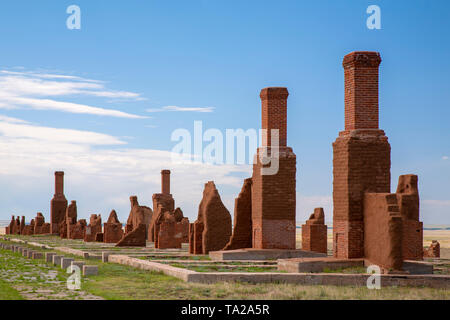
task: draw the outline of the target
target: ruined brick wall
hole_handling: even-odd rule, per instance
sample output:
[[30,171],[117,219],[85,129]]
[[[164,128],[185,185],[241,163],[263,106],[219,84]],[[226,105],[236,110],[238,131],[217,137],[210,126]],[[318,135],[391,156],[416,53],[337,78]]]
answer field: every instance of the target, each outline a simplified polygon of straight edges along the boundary
[[165,194],[161,193],[159,194],[153,194],[152,198],[153,204],[154,213],[150,222],[148,230],[149,237],[149,241],[155,241],[155,223],[158,217],[162,214],[166,212],[173,212],[174,210],[175,202],[171,194]]
[[401,216],[396,194],[382,193],[366,193],[364,197],[364,254],[366,259],[371,263],[379,266],[385,269],[402,270],[403,260],[402,227],[403,221]]
[[176,222],[175,229],[175,238],[179,239],[180,243],[189,243],[189,229],[190,225],[189,220],[187,217],[184,217],[180,222]]
[[159,249],[180,248],[181,248],[181,238],[177,238],[176,235],[176,224],[175,220],[166,220],[160,224],[158,230],[159,228],[158,237],[158,244],[157,248]]
[[436,240],[432,240],[431,246],[423,250],[423,257],[432,258],[440,258],[440,243]]
[[377,52],[353,52],[344,58],[343,66],[345,71],[345,131],[340,132],[339,136],[333,144],[333,246],[334,256],[338,258],[360,258],[364,256],[364,224],[363,201],[365,192],[390,193],[390,147],[388,140],[383,131],[378,129],[378,69],[381,59]]
[[252,179],[250,178],[245,180],[242,189],[239,195],[235,200],[234,217],[234,223],[233,232],[229,242],[227,244],[223,250],[232,250],[244,248],[252,248],[252,200],[251,196],[252,192]]
[[53,234],[60,234],[60,229],[59,224],[63,222],[65,218],[66,211],[68,204],[68,202],[64,195],[64,172],[55,172],[55,192],[54,196],[51,201],[50,210],[50,232]]
[[20,224],[20,234],[22,235],[24,234],[25,224],[25,216],[22,216],[22,218]]
[[86,242],[95,242],[97,232],[98,233],[102,233],[102,221],[100,213],[99,215],[93,214],[90,218],[90,222],[86,229],[84,240]]
[[79,219],[76,224],[70,224],[68,225],[67,234],[67,238],[70,239],[84,240],[86,234],[87,224],[86,220],[84,219]]
[[315,208],[314,212],[302,227],[302,250],[317,252],[322,253],[327,253],[327,226],[325,225],[325,221],[324,212],[323,208]]
[[116,210],[112,210],[109,217],[107,221],[108,222],[104,224],[104,229],[103,242],[108,243],[116,243],[122,239],[124,233],[123,230],[122,225],[119,220],[117,216]]
[[400,176],[396,193],[400,210],[403,221],[403,258],[406,260],[423,260],[423,223],[419,221],[419,203],[418,180],[418,175],[409,175],[404,175]]
[[131,246],[138,247],[146,247],[146,234],[147,228],[145,224],[140,224],[130,232],[124,235],[120,241],[116,244],[116,247],[124,247],[128,246],[133,247]]
[[45,222],[45,218],[42,213],[39,212],[34,220],[34,229],[33,233],[36,235],[39,235],[46,234],[50,233],[50,224],[46,223]]
[[127,225],[128,229],[133,230],[142,223],[146,226],[146,239],[147,237],[148,227],[152,221],[153,213],[152,209],[146,206],[139,205],[138,201],[137,196],[131,196],[130,198],[131,208],[129,216],[127,221]]
[[189,253],[192,254],[204,254],[203,247],[203,236],[204,226],[203,222],[199,221],[195,221],[195,222],[190,224],[189,237],[190,242],[189,243]]
[[[194,225],[194,250],[196,254],[199,254],[200,246],[199,241],[201,238],[201,254],[207,254],[211,251],[215,251],[222,250],[229,241],[231,234],[231,215],[223,204],[217,189],[213,181],[209,181],[205,186],[203,193],[203,197],[199,206],[198,217]],[[203,232],[199,233],[203,226]]]
[[[296,215],[296,157],[291,148],[286,146],[287,101],[288,93],[287,88],[266,88],[261,91],[262,109],[262,130],[268,130],[268,140],[263,142],[263,147],[258,148],[253,166],[252,187],[252,247],[259,249],[295,249]],[[260,154],[265,153],[270,156],[274,155],[272,136],[270,130],[279,129],[279,152],[278,156],[279,168],[276,174],[268,175],[263,175],[261,169],[271,167],[261,163]]]

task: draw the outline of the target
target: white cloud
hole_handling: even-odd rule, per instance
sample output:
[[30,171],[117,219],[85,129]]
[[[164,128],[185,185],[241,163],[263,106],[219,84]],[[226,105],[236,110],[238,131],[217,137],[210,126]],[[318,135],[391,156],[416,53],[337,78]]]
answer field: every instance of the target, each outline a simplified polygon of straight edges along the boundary
[[448,156],[444,156],[443,155],[442,160],[447,160],[450,158]]
[[153,193],[160,193],[160,172],[163,168],[172,170],[172,191],[177,205],[192,219],[196,218],[199,203],[201,199],[204,185],[207,181],[214,180],[226,206],[233,215],[233,204],[243,182],[239,175],[248,176],[251,172],[250,166],[236,166],[230,165],[216,166],[197,163],[182,164],[172,162],[172,153],[167,151],[144,149],[128,148],[125,142],[116,137],[94,132],[44,127],[28,123],[20,119],[0,116],[0,186],[3,190],[2,197],[0,220],[7,220],[11,214],[25,215],[28,221],[40,210],[49,220],[49,201],[53,194],[53,172],[59,170],[65,171],[66,188],[65,193],[68,200],[77,200],[80,218],[88,218],[91,213],[101,213],[104,220],[112,209],[116,209],[122,221],[126,221],[129,211],[129,195],[138,195],[140,203],[152,207],[151,198]]
[[46,73],[24,72],[20,72],[0,70],[0,108],[6,109],[23,108],[29,108],[39,110],[51,110],[72,113],[137,119],[146,117],[111,109],[98,107],[75,103],[68,101],[56,101],[50,97],[76,96],[81,95],[117,99],[143,100],[140,94],[132,92],[122,91],[106,90],[104,82],[67,75],[58,75]]
[[145,111],[150,112],[194,112],[209,113],[213,112],[215,108],[213,107],[189,107],[169,106],[165,106],[165,107],[153,109],[148,109]]

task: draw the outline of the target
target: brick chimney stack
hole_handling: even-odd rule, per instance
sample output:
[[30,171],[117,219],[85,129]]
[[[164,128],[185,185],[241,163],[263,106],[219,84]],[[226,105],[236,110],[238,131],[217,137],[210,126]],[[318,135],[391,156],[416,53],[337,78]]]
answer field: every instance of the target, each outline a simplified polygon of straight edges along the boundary
[[381,62],[381,58],[379,52],[372,52],[361,51],[357,52],[353,52],[345,56],[343,60],[343,64],[345,77],[345,131],[360,129],[379,129],[379,105],[378,94],[379,72],[379,66]]
[[50,211],[50,230],[51,234],[59,234],[60,228],[59,224],[63,222],[65,218],[65,215],[68,203],[65,197],[64,192],[64,172],[55,172],[55,193],[53,199],[51,200]]
[[343,60],[343,65],[345,77],[345,131],[340,132],[338,137],[333,144],[333,249],[335,258],[364,258],[364,218],[363,203],[365,193],[390,193],[390,145],[384,131],[379,129],[378,81],[381,58],[378,52],[357,51],[346,55]]
[[64,172],[55,172],[55,195],[63,195],[64,193]]
[[161,193],[167,195],[171,194],[170,193],[170,177],[171,171],[169,170],[162,170],[161,173]]
[[279,129],[279,146],[283,147],[287,146],[287,99],[289,95],[287,88],[281,87],[271,87],[262,89],[260,96],[262,101],[262,129],[267,129],[267,141],[263,141],[263,146],[272,146],[271,129]]

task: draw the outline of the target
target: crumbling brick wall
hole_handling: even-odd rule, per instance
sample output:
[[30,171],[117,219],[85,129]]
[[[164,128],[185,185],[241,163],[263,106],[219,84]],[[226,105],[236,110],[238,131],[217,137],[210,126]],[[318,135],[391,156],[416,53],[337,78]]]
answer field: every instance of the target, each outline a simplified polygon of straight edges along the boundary
[[423,250],[423,257],[432,258],[440,258],[440,243],[436,240],[432,240],[431,246]]
[[252,179],[250,178],[245,180],[242,189],[239,195],[235,200],[234,217],[234,223],[233,232],[229,242],[227,244],[223,250],[232,250],[244,248],[252,248],[252,197],[251,199],[252,191]]
[[133,247],[145,247],[146,245],[146,236],[147,228],[145,224],[140,224],[130,232],[124,235],[120,241],[116,244],[116,247],[124,247],[128,246]]
[[122,225],[119,220],[117,216],[116,210],[112,210],[109,217],[107,221],[108,222],[104,224],[104,232],[103,241],[106,243],[116,243],[122,239],[124,233],[123,230]]
[[231,215],[223,204],[217,189],[213,181],[206,183],[203,193],[203,197],[199,206],[198,217],[194,225],[194,234],[190,236],[190,240],[195,242],[192,247],[195,254],[207,254],[211,251],[215,251],[222,250],[229,241],[231,234]]
[[396,193],[400,211],[403,221],[403,258],[406,260],[423,260],[423,223],[419,221],[419,203],[418,180],[418,175],[409,175],[404,175],[400,176]]
[[98,233],[102,233],[102,222],[101,215],[93,214],[90,218],[90,222],[86,229],[84,240],[86,242],[95,242],[97,232]]
[[396,194],[382,193],[366,193],[364,197],[364,256],[371,263],[379,266],[387,270],[401,270],[403,263],[403,238],[402,234],[403,224],[402,218],[398,204]]
[[327,227],[325,224],[325,219],[324,212],[323,208],[315,208],[314,212],[302,227],[302,250],[317,252],[322,253],[327,253]]

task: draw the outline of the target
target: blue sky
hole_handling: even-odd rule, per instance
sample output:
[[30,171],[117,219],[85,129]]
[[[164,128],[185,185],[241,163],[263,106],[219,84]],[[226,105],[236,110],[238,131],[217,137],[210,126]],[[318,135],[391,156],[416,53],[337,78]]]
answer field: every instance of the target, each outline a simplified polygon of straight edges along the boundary
[[[53,192],[53,170],[66,170],[66,198],[78,200],[79,217],[86,218],[92,213],[101,213],[105,219],[112,208],[116,209],[122,221],[126,219],[129,209],[128,196],[138,194],[141,203],[151,205],[151,194],[159,191],[159,170],[173,169],[172,190],[176,201],[190,218],[195,218],[204,182],[214,179],[231,214],[243,178],[251,175],[250,166],[172,166],[167,159],[175,143],[171,141],[171,133],[178,128],[193,129],[194,120],[202,120],[205,129],[260,128],[260,89],[269,86],[287,86],[290,92],[288,104],[288,144],[293,147],[298,159],[297,189],[298,193],[297,221],[302,221],[318,206],[324,206],[327,222],[332,218],[332,143],[344,125],[344,90],[342,59],[345,54],[357,50],[380,51],[383,61],[380,68],[380,127],[385,130],[392,147],[392,192],[396,189],[398,175],[409,173],[418,174],[421,199],[421,219],[427,224],[450,224],[450,107],[450,5],[448,1],[299,1],[236,1],[232,0],[150,1],[55,1],[15,1],[0,4],[0,31],[2,47],[0,51],[0,185],[0,219],[9,219],[11,214],[26,215],[28,221],[39,210],[49,219],[49,202]],[[81,30],[68,30],[66,8],[74,3],[81,8]],[[366,8],[373,3],[381,8],[381,30],[368,30]],[[161,109],[175,105],[179,111],[148,112],[148,109]]]

